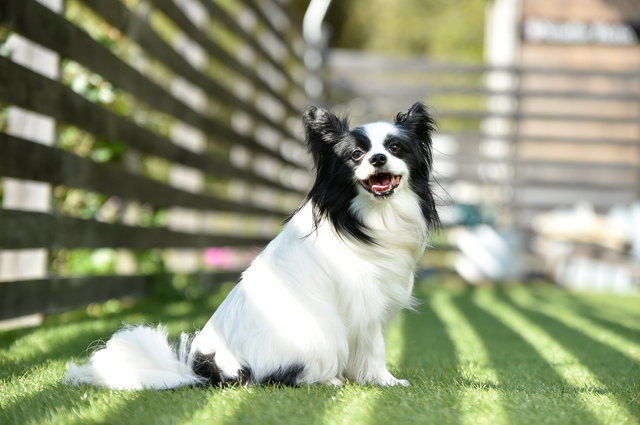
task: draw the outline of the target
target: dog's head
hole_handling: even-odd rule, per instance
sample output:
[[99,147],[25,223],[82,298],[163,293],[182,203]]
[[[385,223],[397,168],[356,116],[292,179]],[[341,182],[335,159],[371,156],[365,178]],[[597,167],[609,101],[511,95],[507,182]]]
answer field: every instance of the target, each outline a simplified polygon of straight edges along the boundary
[[[431,136],[434,130],[435,123],[424,104],[417,102],[405,113],[398,113],[393,123],[383,122],[370,123],[350,130],[347,118],[340,118],[325,109],[315,106],[306,107],[303,117],[308,147],[313,157],[316,173],[316,180],[309,196],[321,215],[330,219],[334,225],[348,209],[351,202],[356,196],[364,196],[379,202],[392,202],[397,192],[411,190],[420,198],[423,215],[429,225],[437,225],[437,215],[430,185],[432,162]],[[345,230],[360,239],[366,239],[361,231],[350,229]]]

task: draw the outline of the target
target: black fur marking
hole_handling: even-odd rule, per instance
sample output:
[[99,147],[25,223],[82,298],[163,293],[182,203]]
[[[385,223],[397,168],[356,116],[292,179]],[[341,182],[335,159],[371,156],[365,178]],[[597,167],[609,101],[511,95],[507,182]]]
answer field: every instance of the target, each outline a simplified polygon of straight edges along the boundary
[[246,368],[238,370],[236,378],[230,379],[225,379],[215,362],[215,353],[206,355],[196,351],[192,368],[195,374],[208,380],[198,386],[202,387],[213,386],[219,386],[226,387],[236,385],[236,384],[245,385],[252,383],[252,374],[250,369]]
[[239,384],[244,385],[248,385],[252,383],[253,382],[251,369],[245,367],[237,371],[237,377],[236,379]]
[[237,371],[237,376],[232,379],[225,379],[221,373],[215,362],[215,353],[207,355],[197,352],[194,355],[193,369],[194,373],[206,379],[205,383],[195,386],[202,386],[202,387],[219,385],[224,387],[236,385],[265,384],[279,384],[287,386],[296,386],[298,378],[305,368],[302,364],[284,368],[280,367],[270,375],[259,382],[255,382],[251,368],[243,367]]
[[355,142],[358,147],[363,149],[365,152],[370,150],[372,148],[372,144],[368,136],[362,127],[357,127],[351,131],[352,136],[355,138]]
[[197,352],[196,352],[194,356],[193,364],[192,368],[195,374],[208,380],[202,386],[215,385],[223,382],[220,371],[215,362],[215,353],[207,355]]
[[339,118],[335,115],[321,108],[314,106],[308,106],[303,115],[308,149],[313,158],[316,171],[316,177],[315,182],[306,199],[299,209],[295,211],[287,221],[308,202],[312,202],[314,217],[314,228],[310,234],[314,232],[324,219],[328,219],[337,235],[343,236],[348,235],[360,241],[367,243],[373,243],[371,236],[366,233],[364,224],[349,211],[350,202],[357,196],[358,190],[353,177],[353,169],[359,164],[351,159],[354,148],[357,147],[368,150],[371,144],[363,134],[355,134],[349,131],[349,123],[347,118]]
[[270,375],[262,380],[260,384],[278,384],[288,386],[297,386],[298,384],[297,380],[304,369],[304,365],[298,364],[299,365],[294,365],[287,368],[280,368]]
[[[393,124],[402,129],[406,135],[412,139],[411,143],[401,143],[403,150],[397,156],[407,162],[410,168],[411,186],[412,191],[418,195],[421,200],[421,210],[429,228],[436,229],[442,226],[436,209],[435,201],[431,187],[430,177],[433,166],[432,143],[431,135],[435,132],[436,123],[422,102],[416,102],[407,113],[398,113]],[[406,149],[413,149],[412,154],[407,154]]]

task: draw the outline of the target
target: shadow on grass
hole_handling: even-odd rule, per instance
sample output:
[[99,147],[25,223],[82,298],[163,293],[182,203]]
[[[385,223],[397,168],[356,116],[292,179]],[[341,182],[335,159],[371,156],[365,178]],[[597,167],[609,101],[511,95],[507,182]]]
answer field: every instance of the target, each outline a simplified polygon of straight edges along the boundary
[[[434,287],[426,284],[416,289],[416,295],[420,297],[420,304],[417,308],[417,312],[404,312],[403,337],[404,345],[399,367],[408,370],[416,368],[422,368],[426,370],[428,375],[432,376],[441,373],[448,375],[456,370],[458,361],[455,348],[442,321],[429,305],[429,300]],[[440,287],[434,290],[442,290]]]
[[87,424],[94,423],[117,424],[127,423],[148,424],[174,424],[187,420],[197,411],[207,405],[210,395],[206,391],[187,389],[171,391],[127,391],[107,390],[84,385],[78,387],[70,386],[57,382],[50,385],[45,385],[42,390],[30,393],[25,397],[7,404],[2,410],[0,417],[2,424],[22,424],[26,417],[32,423],[80,423]]
[[453,383],[459,380],[457,365],[458,361],[454,346],[448,335],[444,324],[430,306],[429,301],[434,286],[422,283],[416,286],[415,294],[421,301],[416,312],[401,312],[402,351],[396,369],[390,370],[394,375],[411,383],[410,387],[399,386],[380,388],[381,395],[369,415],[369,424],[374,425],[378,424],[382,425],[407,423],[460,424],[461,420],[456,409],[456,389]]
[[536,423],[541,420],[555,419],[557,423],[569,423],[594,424],[599,422],[576,401],[580,399],[579,391],[567,387],[563,381],[543,358],[517,333],[507,327],[491,315],[476,305],[473,301],[474,292],[483,289],[473,289],[453,299],[454,303],[467,318],[485,345],[488,353],[491,366],[497,373],[499,382],[500,398],[509,423]]
[[[63,313],[46,319],[44,324],[37,327],[13,330],[0,333],[0,350],[9,354],[0,359],[0,379],[5,379],[28,370],[46,361],[77,359],[81,363],[85,361],[97,341],[107,341],[122,324],[146,323],[153,327],[161,323],[168,327],[171,336],[176,339],[181,331],[192,332],[203,326],[216,308],[205,300],[197,302],[180,300],[162,301],[153,299],[140,302],[115,313],[102,314],[98,317],[89,317],[85,311],[79,310]],[[172,314],[171,310],[180,310]]]
[[518,311],[522,315],[542,328],[556,341],[575,356],[582,364],[590,370],[607,389],[606,393],[612,396],[626,406],[628,410],[637,422],[640,417],[640,363],[630,359],[618,351],[590,338],[586,335],[569,327],[562,322],[536,311],[525,308],[516,303],[502,290],[497,292],[499,299]]
[[222,423],[226,425],[240,425],[256,423],[283,424],[296,424],[305,425],[317,423],[322,423],[325,416],[337,402],[341,388],[317,384],[312,386],[306,385],[301,385],[297,387],[287,387],[279,385],[263,385],[241,388],[234,388],[226,391],[235,391],[240,400],[231,410],[227,412]]
[[636,295],[623,296],[614,294],[602,294],[598,295],[590,294],[567,294],[577,302],[590,309],[599,311],[603,313],[617,317],[626,317],[637,322],[640,318],[640,309],[637,308],[640,303],[640,297]]
[[[31,392],[23,398],[6,403],[0,414],[3,424],[14,424],[23,423],[26,417],[32,423],[42,423],[56,420],[60,421],[73,416],[77,417],[92,408],[91,404],[102,390],[91,387],[82,388],[67,386],[57,381],[49,385],[43,385],[41,390]],[[131,393],[128,402],[134,403],[137,393]],[[92,423],[90,419],[84,423]]]
[[[552,295],[547,293],[541,294],[537,291],[531,291],[530,294],[537,300],[543,303],[560,304],[562,308],[566,308],[581,316],[588,318],[589,320],[606,329],[633,342],[640,343],[640,331],[629,327],[618,321],[606,313],[593,308],[594,306],[584,302],[580,297],[565,293],[558,290]],[[618,311],[617,315],[621,315]]]
[[163,391],[147,390],[134,393],[126,391],[105,409],[107,413],[101,418],[100,423],[109,424],[121,424],[125,423],[140,424],[173,424],[189,422],[191,418],[208,405],[212,396],[211,392],[200,388],[185,388],[175,390]]
[[[115,313],[102,314],[98,317],[89,317],[85,311],[78,310],[49,317],[42,326],[0,333],[0,352],[4,352],[0,361],[0,377],[2,381],[4,398],[0,415],[0,423],[18,423],[26,418],[34,422],[40,422],[52,418],[62,423],[82,418],[82,423],[91,423],[96,413],[101,419],[96,421],[106,423],[130,422],[131,417],[139,418],[138,423],[176,423],[189,417],[195,409],[206,404],[208,395],[200,390],[195,390],[186,396],[188,389],[162,392],[152,391],[112,391],[84,385],[79,387],[69,386],[61,383],[66,368],[63,363],[73,360],[82,363],[87,360],[92,344],[97,340],[106,340],[124,323],[147,323],[154,326],[160,323],[166,325],[172,338],[176,339],[181,331],[192,332],[203,325],[215,309],[215,294],[206,299],[194,302],[182,300],[146,300]],[[100,403],[102,411],[97,413],[95,405]],[[22,386],[30,384],[33,388],[26,389]],[[165,407],[175,405],[174,409]]]

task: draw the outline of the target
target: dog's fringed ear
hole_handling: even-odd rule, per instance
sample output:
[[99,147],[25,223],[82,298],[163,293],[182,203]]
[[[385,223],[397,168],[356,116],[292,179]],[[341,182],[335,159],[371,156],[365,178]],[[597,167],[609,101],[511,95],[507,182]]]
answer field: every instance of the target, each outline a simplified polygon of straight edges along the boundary
[[307,144],[310,152],[314,154],[336,144],[340,139],[340,135],[349,131],[349,123],[347,118],[342,119],[323,108],[313,105],[308,105],[303,114],[303,121]]
[[431,135],[434,131],[436,126],[435,121],[428,111],[426,106],[421,102],[416,102],[408,111],[407,113],[398,113],[395,118],[395,125],[399,126],[409,131],[419,140],[424,143],[431,145]]
[[419,144],[418,146],[422,152],[423,161],[419,163],[415,170],[415,177],[412,171],[411,177],[420,182],[412,188],[418,195],[421,200],[421,209],[429,228],[436,229],[440,227],[440,221],[437,210],[433,192],[429,187],[433,165],[432,142],[432,135],[436,129],[436,123],[433,117],[429,113],[427,107],[421,102],[417,102],[405,113],[398,113],[395,118],[395,125],[412,134]]

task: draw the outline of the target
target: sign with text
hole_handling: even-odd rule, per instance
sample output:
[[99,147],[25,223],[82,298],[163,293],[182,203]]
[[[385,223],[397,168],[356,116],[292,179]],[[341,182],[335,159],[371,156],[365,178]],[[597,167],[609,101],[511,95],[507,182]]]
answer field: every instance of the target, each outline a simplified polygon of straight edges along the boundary
[[523,23],[522,35],[524,41],[535,43],[564,44],[586,44],[620,46],[636,45],[639,41],[640,35],[640,26],[627,23],[613,23],[597,21],[593,22],[558,21],[536,18],[526,18]]

